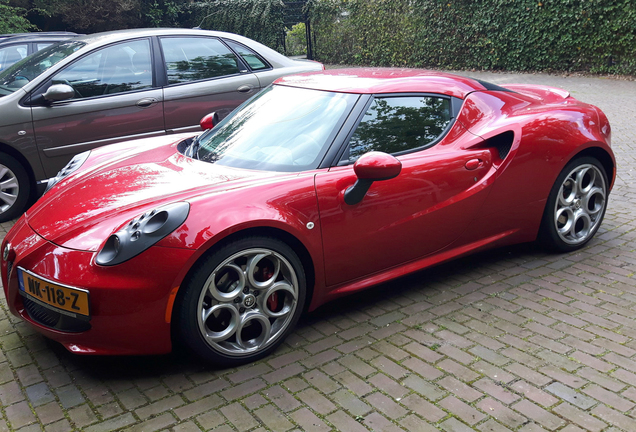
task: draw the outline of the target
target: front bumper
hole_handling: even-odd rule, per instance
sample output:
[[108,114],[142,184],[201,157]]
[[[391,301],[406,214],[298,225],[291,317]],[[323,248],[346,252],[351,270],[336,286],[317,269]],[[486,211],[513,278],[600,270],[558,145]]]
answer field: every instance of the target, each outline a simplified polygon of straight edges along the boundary
[[[183,271],[195,251],[191,250],[154,246],[127,262],[111,267],[102,267],[93,263],[96,253],[63,248],[45,240],[32,230],[22,216],[5,238],[4,243],[11,243],[13,261],[2,261],[1,267],[4,292],[11,312],[29,323],[33,328],[47,337],[59,342],[72,352],[84,354],[116,355],[141,354],[159,354],[171,351],[170,328],[170,308]],[[54,283],[86,290],[90,293],[90,320],[85,327],[74,327],[72,319],[65,315],[66,324],[55,323],[55,308],[38,302],[35,308],[19,294],[18,266]]]

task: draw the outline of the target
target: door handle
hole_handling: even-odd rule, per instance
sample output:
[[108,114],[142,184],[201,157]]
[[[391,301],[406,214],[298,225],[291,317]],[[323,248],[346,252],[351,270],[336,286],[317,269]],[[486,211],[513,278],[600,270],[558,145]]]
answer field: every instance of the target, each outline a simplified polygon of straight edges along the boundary
[[140,100],[135,104],[139,107],[144,108],[149,107],[157,103],[158,101],[157,99],[153,98],[145,98]]
[[467,161],[465,164],[465,168],[468,170],[474,170],[482,166],[483,166],[483,162],[481,159],[475,158],[477,159],[472,159]]
[[253,86],[247,85],[243,85],[238,88],[237,91],[242,93],[246,93],[250,92],[253,88]]

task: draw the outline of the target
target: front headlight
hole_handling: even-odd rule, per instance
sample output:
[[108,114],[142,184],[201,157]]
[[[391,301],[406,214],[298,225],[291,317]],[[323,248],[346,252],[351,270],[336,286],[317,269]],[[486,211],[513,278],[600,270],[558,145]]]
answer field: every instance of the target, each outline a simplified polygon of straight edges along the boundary
[[7,261],[9,260],[9,258],[11,251],[11,245],[8,241],[4,246],[2,253],[2,260]]
[[135,218],[118,231],[110,236],[95,258],[98,265],[108,266],[119,264],[132,258],[152,246],[184,223],[189,213],[190,205],[186,202],[179,202],[160,207],[145,213]]
[[81,167],[88,158],[90,154],[90,149],[73,157],[69,163],[65,167],[60,170],[56,176],[49,179],[46,188],[45,193],[49,190],[56,184],[63,179]]

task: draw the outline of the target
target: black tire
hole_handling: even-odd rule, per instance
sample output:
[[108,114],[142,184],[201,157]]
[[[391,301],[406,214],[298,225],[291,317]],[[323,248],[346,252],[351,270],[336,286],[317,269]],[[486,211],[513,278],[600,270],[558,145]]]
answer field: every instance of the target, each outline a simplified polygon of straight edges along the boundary
[[220,366],[233,366],[254,361],[268,355],[278,347],[295,326],[302,312],[305,303],[306,289],[305,273],[301,262],[296,253],[285,243],[277,239],[268,237],[247,237],[227,244],[205,257],[197,264],[184,283],[175,310],[177,319],[175,332],[188,347],[205,360]]
[[0,222],[5,222],[16,218],[22,214],[26,209],[31,193],[31,183],[26,170],[16,159],[9,155],[0,152]]
[[[565,253],[580,249],[592,239],[602,222],[607,206],[609,194],[609,184],[606,172],[602,164],[595,158],[587,156],[574,158],[568,163],[559,175],[549,195],[544,212],[539,235],[539,239],[542,244],[552,251]],[[576,174],[580,175],[582,190],[576,180]]]

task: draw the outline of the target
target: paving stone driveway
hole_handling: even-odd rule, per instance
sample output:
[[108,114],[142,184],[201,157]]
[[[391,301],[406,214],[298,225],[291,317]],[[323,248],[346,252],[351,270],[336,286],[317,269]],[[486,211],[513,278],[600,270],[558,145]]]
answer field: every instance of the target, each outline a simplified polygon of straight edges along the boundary
[[[595,239],[582,251],[568,255],[550,255],[528,245],[497,250],[460,260],[328,305],[302,320],[297,330],[273,356],[254,364],[231,370],[214,370],[180,353],[167,356],[130,358],[77,357],[29,330],[25,325],[9,315],[4,296],[0,304],[0,431],[109,431],[120,429],[139,431],[259,430],[356,431],[524,431],[636,431],[636,191],[636,83],[611,79],[503,74],[473,73],[469,75],[499,83],[537,83],[566,88],[577,98],[600,106],[611,120],[619,173],[604,223]],[[1,224],[0,240],[12,225]]]

